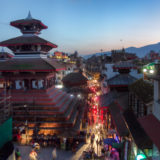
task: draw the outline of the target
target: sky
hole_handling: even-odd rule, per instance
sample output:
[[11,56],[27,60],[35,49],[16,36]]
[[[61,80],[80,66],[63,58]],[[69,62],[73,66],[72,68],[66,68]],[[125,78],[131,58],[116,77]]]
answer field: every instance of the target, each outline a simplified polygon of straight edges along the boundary
[[145,45],[152,44],[160,42],[160,0],[0,0],[0,41],[6,40],[21,35],[19,30],[9,25],[10,21],[27,18],[29,10],[33,18],[41,20],[44,24],[48,26],[48,29],[42,31],[39,36],[54,43],[58,45],[58,49],[54,49],[68,53],[72,53],[76,50],[79,54],[84,55],[98,52],[102,49],[104,51],[109,51],[113,49],[121,49],[122,47],[126,48],[132,46],[136,47],[140,47]]

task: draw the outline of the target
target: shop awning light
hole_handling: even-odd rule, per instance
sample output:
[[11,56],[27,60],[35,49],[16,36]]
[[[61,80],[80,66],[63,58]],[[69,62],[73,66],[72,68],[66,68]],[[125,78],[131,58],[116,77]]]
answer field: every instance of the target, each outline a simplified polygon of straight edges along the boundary
[[143,72],[147,72],[147,69],[145,68],[144,67]]
[[152,69],[148,71],[150,72],[149,73],[153,74],[154,72],[154,70]]
[[140,154],[136,156],[136,160],[141,160],[146,159],[146,156],[144,154]]

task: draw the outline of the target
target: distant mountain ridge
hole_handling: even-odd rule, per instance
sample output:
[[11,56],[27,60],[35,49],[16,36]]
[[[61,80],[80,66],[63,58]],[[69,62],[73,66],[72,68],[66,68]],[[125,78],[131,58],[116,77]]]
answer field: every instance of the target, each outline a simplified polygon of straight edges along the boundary
[[[160,54],[160,42],[157,42],[159,43],[147,45],[142,47],[136,48],[138,47],[133,47],[125,48],[125,51],[129,53],[136,53],[137,56],[141,58],[145,56],[147,54],[152,50],[156,51],[154,52],[159,52]],[[88,55],[82,56],[86,59],[87,59],[94,55],[96,56],[105,55],[103,54],[111,55],[111,51],[106,51],[108,52],[101,52]]]

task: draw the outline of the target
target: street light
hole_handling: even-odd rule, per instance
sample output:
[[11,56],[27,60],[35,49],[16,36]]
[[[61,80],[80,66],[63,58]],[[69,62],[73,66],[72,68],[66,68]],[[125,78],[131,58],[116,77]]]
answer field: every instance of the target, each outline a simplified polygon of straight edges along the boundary
[[75,95],[71,94],[70,97],[73,97]]

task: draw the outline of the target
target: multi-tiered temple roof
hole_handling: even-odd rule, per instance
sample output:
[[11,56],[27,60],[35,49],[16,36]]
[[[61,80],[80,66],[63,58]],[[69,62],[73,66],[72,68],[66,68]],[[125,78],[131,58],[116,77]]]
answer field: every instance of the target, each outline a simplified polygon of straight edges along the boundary
[[51,59],[46,56],[51,49],[58,46],[48,41],[38,37],[38,35],[42,29],[48,28],[40,21],[32,18],[31,14],[29,13],[28,17],[25,19],[14,21],[9,24],[21,30],[24,35],[1,42],[0,41],[0,46],[4,46],[7,47],[13,51],[15,55],[15,57],[9,60],[4,61],[0,61],[0,71],[6,82],[10,84],[11,94],[12,98],[11,99],[13,106],[13,124],[17,127],[25,124],[26,120],[28,123],[29,134],[33,135],[36,129],[38,134],[49,134],[60,133],[64,132],[64,128],[70,130],[79,129],[81,119],[83,112],[83,110],[79,104],[79,100],[72,97],[68,94],[55,88],[56,72],[67,69],[65,65],[55,60]]
[[130,75],[129,73],[131,69],[135,69],[136,68],[135,65],[134,66],[131,62],[125,61],[120,62],[116,63],[113,67],[113,69],[118,70],[119,73],[121,73],[107,80],[108,84],[112,90],[112,88],[128,88],[129,85],[136,81],[136,78]]
[[49,28],[40,21],[41,20],[33,19],[32,17],[30,12],[29,12],[27,17],[24,19],[22,19],[10,22],[10,25],[15,27],[21,30],[22,33],[25,34],[32,33],[39,34],[42,29],[46,29]]
[[39,52],[42,52],[46,54],[49,51],[53,48],[57,48],[57,45],[54,44],[44,39],[37,36],[40,32],[42,29],[46,29],[47,27],[40,21],[32,18],[32,17],[29,11],[29,14],[27,18],[25,19],[14,21],[10,23],[13,26],[19,29],[23,34],[23,35],[18,37],[7,40],[0,43],[0,46],[8,47],[10,49],[16,54],[28,54],[30,53],[39,54]]

